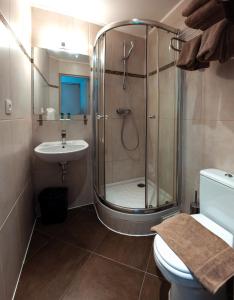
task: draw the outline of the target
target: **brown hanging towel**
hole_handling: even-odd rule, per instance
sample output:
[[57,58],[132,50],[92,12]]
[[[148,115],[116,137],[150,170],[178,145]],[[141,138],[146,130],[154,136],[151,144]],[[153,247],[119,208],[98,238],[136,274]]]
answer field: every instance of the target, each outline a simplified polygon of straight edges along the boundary
[[200,35],[185,43],[183,43],[181,51],[179,58],[177,62],[177,67],[178,67],[185,70],[189,70],[191,71],[200,69],[207,68],[209,67],[209,63],[205,63],[197,61],[197,55],[199,51],[201,43],[201,35]]
[[185,20],[185,24],[189,27],[196,29],[205,30],[221,20],[225,18],[225,11],[223,6],[222,3],[217,2],[217,0],[211,0],[196,10]]
[[211,27],[205,31],[202,36],[200,49],[198,53],[197,58],[200,62],[208,62],[217,60],[222,63],[226,62],[234,53],[234,26],[228,20],[224,19]]
[[191,0],[183,10],[182,12],[182,16],[187,17],[188,17],[199,8],[211,0]]

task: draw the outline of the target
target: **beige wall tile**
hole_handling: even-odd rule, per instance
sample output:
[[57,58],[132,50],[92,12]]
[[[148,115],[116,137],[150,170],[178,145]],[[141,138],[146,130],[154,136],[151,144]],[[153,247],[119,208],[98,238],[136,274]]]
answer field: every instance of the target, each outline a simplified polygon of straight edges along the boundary
[[15,171],[13,157],[14,153],[13,144],[12,121],[0,121],[0,138],[1,142],[0,161],[0,188],[1,192],[0,201],[0,224],[2,224],[10,211],[13,205],[16,200],[16,192],[15,187],[16,183],[14,175]]
[[2,262],[0,259],[0,299],[6,299],[6,280],[4,272],[3,271]]
[[9,0],[10,4],[10,25],[17,37],[18,38],[25,48],[28,54],[30,55],[31,51],[31,11],[29,8],[29,1],[27,0]]
[[2,269],[4,274],[4,281],[6,293],[6,299],[11,299],[13,294],[20,270],[23,258],[21,249],[21,237],[19,227],[19,219],[16,208],[15,210],[14,208],[10,216],[7,220],[0,232],[0,260],[2,265]]
[[114,161],[113,164],[113,182],[117,182],[134,178],[145,176],[144,161],[140,161],[136,164],[134,161],[130,160],[123,160],[119,161]]
[[124,108],[130,108],[136,118],[140,118],[144,117],[145,113],[145,81],[141,78],[127,77],[127,89],[123,91],[123,77],[117,75],[107,74],[106,76],[105,85],[106,83],[105,92],[106,105],[105,107],[107,116],[115,118],[120,116],[116,115],[116,110],[121,107]]
[[12,121],[12,125],[13,133],[12,131],[13,141],[13,155],[12,159],[14,164],[14,177],[16,182],[15,189],[17,198],[18,197],[26,183],[30,177],[31,173],[31,167],[32,145],[32,124],[31,120],[21,119],[17,119]]
[[9,61],[10,53],[9,49],[10,41],[9,33],[5,26],[4,26],[2,22],[0,22],[0,52],[0,104],[0,119],[11,119],[11,115],[6,115],[5,112],[5,101],[6,99],[10,99],[10,80]]
[[234,103],[233,99],[234,91],[234,86],[233,82],[234,78],[234,61],[232,60],[224,64],[212,63],[209,69],[204,72],[203,89],[203,114],[202,118],[206,120],[220,120],[227,121],[234,120]]
[[182,164],[183,172],[183,176],[191,180],[193,180],[199,176],[199,172],[202,168],[203,156],[203,140],[204,134],[203,136],[204,125],[200,121],[188,120],[183,120],[183,126],[182,149],[182,157],[183,159]]
[[11,83],[10,98],[13,104],[13,112],[12,116],[15,118],[30,118],[31,114],[31,65],[26,57],[22,52],[22,51],[19,47],[15,42],[16,41],[11,41],[10,54],[10,73]]
[[0,11],[1,13],[7,20],[9,23],[10,17],[10,1],[8,0],[2,0],[0,3]]
[[19,221],[19,225],[20,243],[20,248],[16,250],[22,253],[21,254],[23,258],[29,242],[29,241],[35,219],[34,209],[33,196],[32,198],[33,193],[33,189],[31,179],[26,183],[23,193],[20,196],[17,202],[16,207],[17,216]]
[[233,172],[234,168],[234,158],[232,154],[234,147],[234,121],[205,121],[203,131],[204,129],[204,137],[203,160],[203,168],[216,168],[224,170],[228,172]]
[[183,72],[184,79],[183,82],[183,88],[182,92],[183,98],[183,119],[192,120],[200,120],[202,117],[202,84],[204,76],[204,71],[199,71],[195,72]]

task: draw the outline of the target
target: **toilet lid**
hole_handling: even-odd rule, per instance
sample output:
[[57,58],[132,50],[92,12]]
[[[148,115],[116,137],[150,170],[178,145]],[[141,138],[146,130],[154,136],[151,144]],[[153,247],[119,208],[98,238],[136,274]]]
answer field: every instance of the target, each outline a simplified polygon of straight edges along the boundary
[[[163,261],[164,262],[170,266],[172,268],[180,272],[190,274],[190,271],[178,256],[172,250],[157,233],[155,237],[154,246],[155,252],[158,252],[159,254],[158,258],[163,265]],[[229,232],[202,214],[196,214],[198,215],[193,215],[191,216],[195,219],[205,227],[212,232],[224,240],[229,246],[233,247],[233,235]]]

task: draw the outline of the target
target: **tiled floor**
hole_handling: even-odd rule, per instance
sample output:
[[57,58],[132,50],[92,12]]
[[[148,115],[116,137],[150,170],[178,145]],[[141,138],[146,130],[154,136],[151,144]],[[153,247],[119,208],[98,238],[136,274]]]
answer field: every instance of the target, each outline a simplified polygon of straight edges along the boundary
[[70,211],[66,223],[47,226],[38,223],[35,230],[26,261],[18,287],[15,299],[20,300],[122,300],[168,300],[168,295],[169,285],[155,265],[152,253],[152,237],[129,237],[116,234],[105,228],[97,219],[93,206],[89,206]]

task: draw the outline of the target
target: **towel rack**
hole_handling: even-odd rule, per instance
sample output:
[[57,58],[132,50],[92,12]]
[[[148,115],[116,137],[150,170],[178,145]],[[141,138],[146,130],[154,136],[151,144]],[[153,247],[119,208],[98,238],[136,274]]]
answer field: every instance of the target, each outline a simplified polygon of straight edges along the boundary
[[170,43],[169,48],[172,49],[177,52],[181,52],[181,49],[180,49],[176,47],[175,47],[173,43],[175,42],[173,41],[185,43],[186,41],[182,39],[176,37],[172,37],[170,40]]

